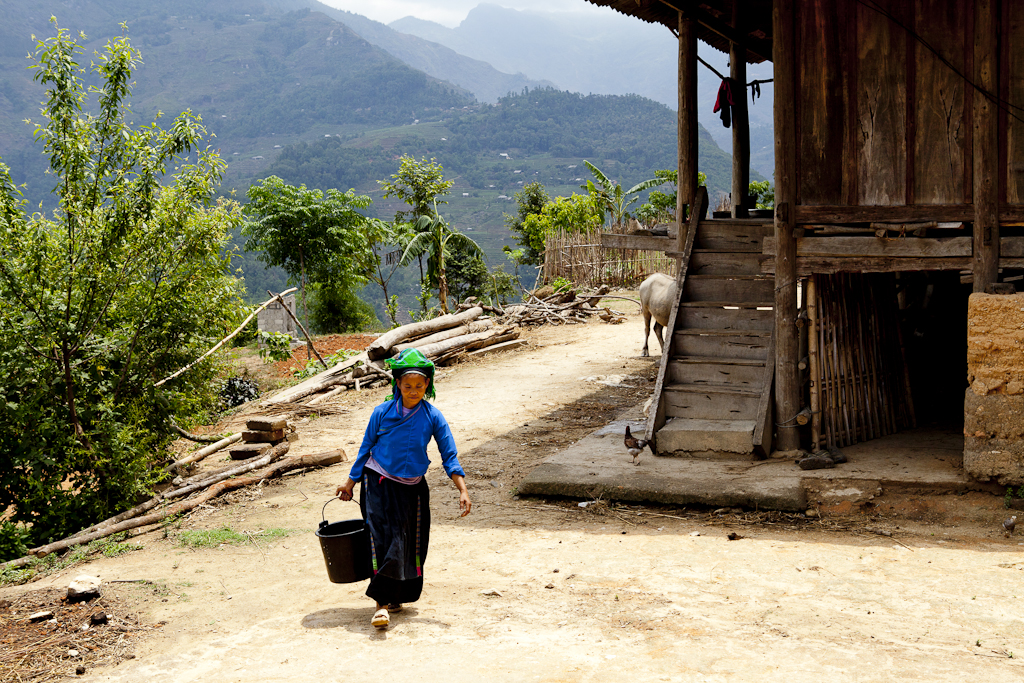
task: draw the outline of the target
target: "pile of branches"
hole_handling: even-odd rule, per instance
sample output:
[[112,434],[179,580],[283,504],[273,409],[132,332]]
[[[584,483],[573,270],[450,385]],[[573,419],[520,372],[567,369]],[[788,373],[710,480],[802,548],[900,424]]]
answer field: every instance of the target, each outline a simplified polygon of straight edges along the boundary
[[[624,314],[606,307],[597,306],[610,290],[607,285],[602,285],[594,294],[580,295],[573,291],[556,293],[542,299],[528,292],[524,303],[506,307],[503,320],[520,325],[563,324],[577,324],[585,322],[589,317],[596,316],[608,323],[617,324],[625,322]],[[633,301],[625,297],[613,297]]]
[[[518,339],[520,333],[514,325],[497,323],[495,319],[485,315],[485,307],[468,303],[460,307],[459,312],[397,327],[376,339],[362,354],[352,357],[317,375],[266,400],[263,405],[294,409],[300,406],[315,406],[343,391],[364,389],[389,383],[393,377],[384,362],[407,348],[416,348],[437,365],[445,365],[486,348],[509,343]],[[487,307],[491,313],[500,310]]]
[[[1,566],[16,568],[28,565],[33,559],[80,545],[121,532],[158,523],[169,517],[188,512],[226,492],[248,486],[255,485],[291,470],[324,467],[346,460],[343,450],[338,449],[316,454],[283,458],[289,450],[290,442],[284,440],[259,457],[210,472],[205,472],[188,478],[176,477],[170,486],[143,503],[64,539],[31,549],[28,556],[10,561]],[[220,442],[226,447],[232,436]],[[182,460],[174,465],[182,465]]]

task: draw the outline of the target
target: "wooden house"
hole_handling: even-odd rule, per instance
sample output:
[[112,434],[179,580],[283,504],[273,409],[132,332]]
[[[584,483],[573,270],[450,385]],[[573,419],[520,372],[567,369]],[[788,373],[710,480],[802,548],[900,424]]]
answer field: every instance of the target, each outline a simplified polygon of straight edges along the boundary
[[[679,300],[674,303],[648,430],[658,453],[754,457],[772,452],[840,446],[883,436],[921,423],[962,429],[966,366],[967,295],[1011,285],[1024,263],[1024,3],[997,0],[589,0],[642,20],[663,25],[679,38],[679,203],[696,207],[675,238],[605,235],[606,246],[663,250],[679,259]],[[705,199],[697,191],[697,111],[696,82],[698,38],[730,54],[730,77],[739,84],[733,138],[733,218],[705,221]],[[775,211],[769,220],[747,218],[745,199],[749,162],[745,102],[746,64],[770,60],[774,68]]]

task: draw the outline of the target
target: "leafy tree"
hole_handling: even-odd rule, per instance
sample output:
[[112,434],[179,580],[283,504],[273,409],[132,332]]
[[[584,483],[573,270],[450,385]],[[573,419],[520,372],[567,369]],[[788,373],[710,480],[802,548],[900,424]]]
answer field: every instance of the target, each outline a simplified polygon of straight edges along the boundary
[[529,215],[540,215],[544,207],[550,200],[544,186],[539,182],[532,182],[525,185],[521,191],[517,192],[514,196],[517,203],[517,215],[504,214],[504,221],[520,246],[524,248],[524,252],[520,262],[525,264],[536,265],[540,263],[543,257],[543,246],[539,252],[531,246],[530,238],[524,227],[524,222]]
[[383,198],[396,197],[411,206],[410,210],[397,212],[395,218],[396,223],[409,221],[415,223],[420,217],[437,215],[437,203],[448,204],[441,197],[449,195],[454,181],[446,181],[443,177],[443,167],[434,158],[417,160],[409,155],[401,156],[399,172],[391,176],[391,180],[381,180],[377,182],[383,190]]
[[773,184],[767,180],[762,181],[754,181],[749,183],[748,190],[749,194],[756,197],[756,209],[770,209],[774,208],[774,201],[775,193]]
[[643,181],[624,191],[621,185],[611,180],[593,164],[585,160],[584,163],[599,182],[599,186],[588,180],[582,188],[587,189],[588,193],[597,200],[604,210],[608,212],[611,219],[613,229],[621,227],[623,221],[629,218],[628,207],[638,200],[638,193],[664,183],[663,179],[657,177]]
[[[671,184],[673,188],[670,194],[659,190],[652,190],[648,197],[648,201],[639,207],[635,212],[636,218],[646,225],[653,225],[660,222],[671,222],[675,221],[677,197],[678,170],[657,170],[654,177],[661,180],[661,184]],[[703,172],[698,172],[698,186],[706,186],[707,178]]]
[[[306,307],[306,282],[329,285],[334,297],[343,296],[355,297],[355,290],[363,285],[374,269],[373,241],[378,224],[370,221],[356,209],[364,209],[371,204],[371,199],[364,195],[330,189],[325,192],[287,184],[277,176],[271,176],[250,186],[246,193],[250,201],[245,210],[250,219],[243,227],[242,232],[247,237],[246,250],[261,252],[260,260],[269,265],[280,266],[287,272],[291,281],[302,283],[304,312]],[[347,326],[351,321],[335,321],[335,325]],[[345,308],[335,307],[339,312]]]
[[[376,219],[369,219],[366,233],[370,242],[374,266],[368,277],[374,283],[381,287],[384,297],[385,304],[384,308],[392,326],[397,328],[397,295],[389,294],[389,284],[398,270],[404,247],[412,237],[410,224],[402,223],[389,223]],[[390,246],[401,247],[393,251],[385,251]]]
[[538,262],[543,258],[546,237],[559,231],[570,233],[582,233],[600,229],[604,221],[603,206],[597,198],[591,195],[580,195],[574,194],[569,197],[558,197],[544,206],[540,214],[528,214],[523,223],[523,233],[527,241],[527,248],[540,255]]
[[415,258],[428,255],[428,280],[437,283],[439,303],[444,314],[448,312],[448,298],[449,292],[446,260],[456,251],[482,259],[483,253],[480,247],[469,237],[450,228],[440,215],[436,214],[432,216],[426,215],[420,217],[414,226],[415,234],[407,246],[399,265],[406,266]]
[[[198,119],[185,111],[165,131],[155,123],[134,129],[128,121],[133,72],[140,58],[125,36],[109,41],[87,73],[79,64],[80,44],[55,23],[56,36],[37,42],[34,78],[48,88],[35,136],[45,151],[55,183],[53,213],[28,215],[6,165],[0,163],[0,295],[5,303],[0,315],[0,509],[11,511],[0,537],[22,539],[0,550],[7,557],[32,544],[58,538],[133,505],[155,480],[152,468],[170,437],[169,417],[187,418],[212,400],[212,362],[206,362],[159,389],[153,383],[201,354],[241,318],[237,282],[228,274],[229,256],[222,254],[230,229],[242,219],[233,201],[209,206],[224,164],[213,150],[199,148],[205,130]],[[96,114],[83,109],[89,94],[95,96]],[[98,84],[86,90],[85,78]]]

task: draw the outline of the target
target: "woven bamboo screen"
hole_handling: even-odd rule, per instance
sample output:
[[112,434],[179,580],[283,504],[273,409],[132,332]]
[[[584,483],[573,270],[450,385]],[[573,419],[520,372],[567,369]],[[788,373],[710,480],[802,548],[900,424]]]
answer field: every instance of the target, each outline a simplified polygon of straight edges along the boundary
[[651,274],[660,272],[675,276],[675,260],[665,256],[663,252],[625,249],[605,249],[600,245],[600,231],[572,234],[561,231],[546,238],[542,281],[549,282],[560,277],[567,279],[578,286],[591,287],[606,284],[613,287],[635,287]]

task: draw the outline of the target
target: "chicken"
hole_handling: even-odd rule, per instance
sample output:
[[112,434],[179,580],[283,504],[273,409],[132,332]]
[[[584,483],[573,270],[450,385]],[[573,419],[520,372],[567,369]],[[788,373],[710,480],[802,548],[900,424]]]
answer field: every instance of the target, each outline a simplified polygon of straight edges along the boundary
[[629,425],[626,426],[624,443],[630,455],[632,456],[634,465],[639,465],[639,457],[644,448],[648,445],[648,440],[637,439],[632,436]]
[[1003,521],[1002,525],[1004,529],[1004,535],[1007,536],[1011,535],[1014,531],[1017,518],[1018,516],[1014,515],[1009,518]]

